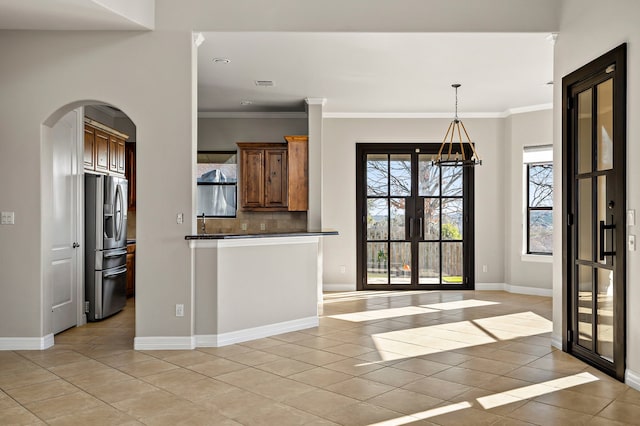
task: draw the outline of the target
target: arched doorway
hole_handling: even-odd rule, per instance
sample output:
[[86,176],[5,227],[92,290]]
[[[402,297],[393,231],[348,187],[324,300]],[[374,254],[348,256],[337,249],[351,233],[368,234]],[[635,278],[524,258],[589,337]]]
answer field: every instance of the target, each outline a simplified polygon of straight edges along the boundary
[[[41,216],[43,235],[42,253],[43,265],[43,290],[44,328],[50,337],[70,328],[70,331],[51,339],[51,344],[69,341],[66,337],[75,328],[87,324],[85,281],[94,274],[90,269],[96,267],[95,262],[86,262],[96,250],[85,246],[85,174],[118,176],[124,180],[124,173],[136,168],[125,168],[127,160],[135,162],[135,155],[127,157],[129,145],[136,142],[136,126],[129,116],[113,105],[96,101],[79,101],[64,106],[56,111],[42,124],[42,158],[41,162],[42,178],[42,212]],[[127,311],[126,321],[120,316],[118,323],[121,328],[117,333],[120,337],[129,335],[128,344],[133,347],[135,324],[134,298],[130,298],[121,312]],[[98,153],[86,137],[90,125],[99,129],[100,135],[110,135],[115,136],[102,144],[107,151]],[[125,196],[123,202],[124,224],[129,223],[121,232],[129,235],[135,243],[135,210],[132,215],[129,210],[131,199]],[[121,277],[117,283],[125,285],[127,278],[124,266],[120,270]],[[127,247],[123,247],[122,259],[128,258]],[[99,169],[98,162],[106,163],[106,169]],[[81,335],[92,337],[86,328]],[[105,289],[115,281],[110,279],[109,284],[105,281]],[[126,216],[132,216],[130,222]],[[73,340],[78,341],[77,335]]]

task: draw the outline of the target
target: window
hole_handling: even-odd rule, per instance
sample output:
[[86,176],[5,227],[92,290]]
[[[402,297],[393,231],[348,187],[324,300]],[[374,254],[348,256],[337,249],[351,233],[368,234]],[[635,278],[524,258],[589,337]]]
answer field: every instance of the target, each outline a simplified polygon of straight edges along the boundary
[[524,157],[526,188],[526,254],[551,255],[553,246],[553,173],[552,146],[537,146],[535,147],[526,147],[524,151]]
[[236,152],[198,152],[197,159],[197,206],[196,215],[202,215],[203,214],[208,217],[236,217],[237,193],[237,157]]

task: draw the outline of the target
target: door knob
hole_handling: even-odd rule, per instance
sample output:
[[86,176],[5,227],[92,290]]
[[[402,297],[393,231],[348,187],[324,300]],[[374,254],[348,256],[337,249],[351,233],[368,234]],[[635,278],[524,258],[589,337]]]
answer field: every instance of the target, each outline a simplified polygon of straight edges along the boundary
[[74,242],[72,246],[74,248],[76,248],[80,247],[80,244],[76,242]]

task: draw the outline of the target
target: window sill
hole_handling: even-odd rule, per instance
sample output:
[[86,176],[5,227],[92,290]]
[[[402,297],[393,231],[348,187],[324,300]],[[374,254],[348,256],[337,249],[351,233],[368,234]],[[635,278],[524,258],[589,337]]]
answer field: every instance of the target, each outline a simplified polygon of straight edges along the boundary
[[553,255],[542,255],[526,254],[522,254],[520,259],[524,262],[545,263],[552,263],[553,261]]

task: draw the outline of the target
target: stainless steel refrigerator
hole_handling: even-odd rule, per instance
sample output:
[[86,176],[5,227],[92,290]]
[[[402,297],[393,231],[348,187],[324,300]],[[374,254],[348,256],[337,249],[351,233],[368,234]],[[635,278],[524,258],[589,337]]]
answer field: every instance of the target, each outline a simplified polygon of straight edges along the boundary
[[128,183],[126,179],[112,176],[85,174],[85,309],[88,321],[97,321],[105,318],[121,310],[126,304],[127,207],[127,198]]

